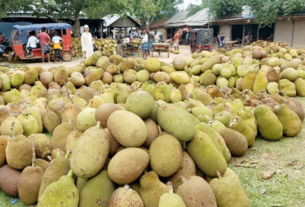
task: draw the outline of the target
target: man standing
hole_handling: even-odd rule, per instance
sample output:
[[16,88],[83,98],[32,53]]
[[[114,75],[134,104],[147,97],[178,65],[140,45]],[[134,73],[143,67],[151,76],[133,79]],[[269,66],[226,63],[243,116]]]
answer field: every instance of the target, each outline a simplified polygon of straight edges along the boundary
[[93,53],[93,39],[91,33],[90,34],[88,25],[85,25],[84,28],[84,32],[81,37],[82,51],[84,55],[84,58],[86,58],[92,55]]
[[149,57],[150,54],[150,47],[151,41],[152,35],[151,37],[150,31],[151,30],[147,29],[148,41],[149,47],[147,52]]
[[44,64],[45,56],[46,54],[47,56],[49,64],[50,62],[50,54],[51,50],[49,44],[48,44],[50,40],[50,36],[46,33],[46,29],[47,28],[43,27],[41,32],[38,37],[40,39],[40,43],[42,50],[42,61]]
[[135,39],[138,38],[138,33],[136,29],[133,34],[133,38]]
[[173,45],[176,51],[179,51],[179,42],[180,34],[179,30],[176,30],[174,37],[174,41]]

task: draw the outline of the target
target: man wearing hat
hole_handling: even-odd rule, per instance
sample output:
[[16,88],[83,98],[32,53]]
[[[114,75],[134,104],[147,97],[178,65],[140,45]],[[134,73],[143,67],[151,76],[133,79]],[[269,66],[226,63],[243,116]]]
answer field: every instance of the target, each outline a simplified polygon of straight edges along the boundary
[[91,33],[90,34],[88,25],[85,25],[84,28],[84,32],[81,37],[82,51],[84,55],[84,58],[86,58],[92,55],[93,53],[93,39]]

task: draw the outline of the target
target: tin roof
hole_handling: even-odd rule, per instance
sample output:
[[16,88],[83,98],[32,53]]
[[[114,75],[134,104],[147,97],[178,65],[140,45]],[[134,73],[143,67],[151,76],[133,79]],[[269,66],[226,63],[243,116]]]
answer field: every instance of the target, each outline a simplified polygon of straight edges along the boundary
[[189,17],[188,17],[181,21],[181,24],[183,24],[183,26],[202,26],[208,23],[209,15],[209,9],[207,8],[205,8],[199,11],[195,14]]
[[[113,15],[107,15],[101,19],[104,20],[104,27],[108,27],[110,26],[121,18],[124,15],[115,14],[111,14]],[[137,21],[128,15],[127,16],[127,17],[134,21],[138,26],[142,26]]]
[[158,20],[152,23],[150,26],[151,29],[161,27],[163,27],[163,24],[167,21],[169,20],[167,19],[161,19],[159,20]]
[[174,27],[183,26],[181,25],[181,21],[182,21],[186,18],[187,18],[188,11],[181,11],[183,12],[179,12],[172,17],[167,21],[165,22],[163,26],[166,27]]

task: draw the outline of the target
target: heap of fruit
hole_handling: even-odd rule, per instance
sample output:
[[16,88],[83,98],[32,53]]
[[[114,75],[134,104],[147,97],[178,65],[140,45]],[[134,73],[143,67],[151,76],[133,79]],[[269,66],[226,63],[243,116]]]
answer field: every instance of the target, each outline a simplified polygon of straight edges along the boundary
[[143,44],[142,43],[142,39],[141,38],[137,38],[129,42],[132,44],[139,45]]
[[[100,51],[104,56],[108,56],[108,57],[113,54],[116,53],[117,47],[117,41],[112,39],[96,39],[94,42],[94,44],[98,51]],[[75,56],[82,56],[82,47],[80,38],[72,38],[72,44],[73,49],[75,52]]]
[[[233,70],[230,57],[207,53],[211,58],[198,58],[186,61],[182,58],[176,57],[171,66],[152,57],[145,60],[129,58],[125,59],[117,55],[103,56],[100,52],[96,52],[79,65],[71,68],[60,67],[44,70],[40,67],[12,69],[8,68],[0,68],[0,96],[0,189],[9,196],[18,196],[27,205],[38,203],[38,207],[55,207],[59,206],[76,207],[98,206],[119,207],[123,206],[138,207],[197,207],[201,206],[216,207],[249,207],[249,201],[236,173],[227,166],[233,156],[243,156],[259,134],[267,140],[278,140],[284,136],[295,136],[301,131],[304,118],[304,111],[300,101],[276,93],[268,94],[264,89],[268,76],[250,70],[242,82],[242,90],[225,86],[219,87],[213,85],[215,66],[220,67],[221,78],[230,79],[224,72]],[[240,56],[231,55],[240,61],[240,65],[246,66]],[[279,78],[277,71],[273,66],[273,75]],[[223,65],[224,58],[229,58]]]
[[175,50],[175,48],[171,48],[170,51],[171,53],[175,54],[179,54],[181,52],[179,50]]

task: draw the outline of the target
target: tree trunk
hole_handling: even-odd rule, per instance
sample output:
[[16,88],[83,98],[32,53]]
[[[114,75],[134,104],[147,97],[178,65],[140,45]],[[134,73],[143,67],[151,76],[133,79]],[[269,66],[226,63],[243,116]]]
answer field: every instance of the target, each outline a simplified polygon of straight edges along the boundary
[[80,26],[79,15],[79,11],[75,16],[74,21],[74,25],[73,23],[72,29],[74,37],[80,37]]

